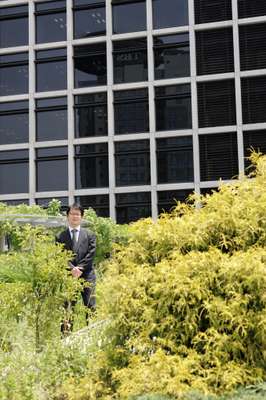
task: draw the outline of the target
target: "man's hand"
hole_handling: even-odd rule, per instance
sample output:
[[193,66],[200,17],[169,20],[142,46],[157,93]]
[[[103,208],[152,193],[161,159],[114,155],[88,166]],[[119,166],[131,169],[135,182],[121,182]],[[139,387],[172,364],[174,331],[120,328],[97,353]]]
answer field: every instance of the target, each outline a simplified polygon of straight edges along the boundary
[[82,275],[82,271],[77,267],[74,267],[71,271],[73,277],[78,278]]

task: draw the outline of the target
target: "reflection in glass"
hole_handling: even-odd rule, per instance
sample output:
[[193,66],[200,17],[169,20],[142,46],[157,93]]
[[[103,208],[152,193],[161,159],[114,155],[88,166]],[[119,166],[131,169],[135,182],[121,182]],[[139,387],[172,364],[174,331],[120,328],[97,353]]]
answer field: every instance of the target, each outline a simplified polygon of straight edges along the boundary
[[[105,1],[93,1],[93,4],[75,5],[74,8],[74,37],[75,39],[88,37],[95,36],[105,35],[106,31],[106,24],[105,5]],[[78,2],[74,2],[74,4]]]
[[16,7],[8,7],[0,9],[0,48],[28,45],[28,6],[20,6]]
[[19,101],[21,102],[2,103],[0,106],[0,144],[24,143],[28,141],[29,122],[28,111],[28,101]]
[[89,188],[108,187],[109,182],[108,167],[108,143],[98,143],[96,144],[89,144],[77,146],[75,148],[75,167],[76,185],[76,189]]
[[18,53],[16,54],[12,54],[0,56],[0,96],[28,93],[28,53]]
[[67,118],[67,99],[64,97],[57,98],[41,100],[37,100],[36,109],[36,137],[37,141],[54,140],[60,140],[67,139],[68,135]]
[[156,29],[188,25],[188,0],[152,0],[153,10],[153,28]]
[[37,51],[36,74],[36,91],[44,91],[63,90],[67,88],[67,68],[66,53],[66,49],[57,49],[53,50],[45,50]]
[[75,96],[75,137],[105,136],[108,134],[107,117],[107,98],[106,93],[97,93],[93,94],[87,94],[83,95]]
[[117,42],[113,42],[113,54],[114,76],[114,83],[121,83],[130,82],[145,81],[148,79],[147,64],[147,38],[137,38],[139,39],[121,41]]
[[36,178],[37,180],[36,185],[37,191],[53,191],[68,190],[68,164],[67,147],[55,147],[53,148],[42,148],[36,150]]
[[135,1],[133,0],[129,2],[119,2],[113,1],[112,4],[113,33],[117,34],[122,33],[142,31],[146,30],[146,4],[145,0],[141,1]]
[[97,44],[75,47],[74,50],[74,64],[75,86],[76,88],[87,87],[92,86],[105,85],[107,81],[106,62],[106,43],[97,43]]
[[55,2],[35,3],[36,11],[36,43],[41,43],[62,41],[66,41],[66,20],[65,1],[57,1]]
[[190,85],[185,84],[183,85],[179,85],[160,87],[155,88],[156,122],[156,130],[160,131],[165,130],[169,130],[190,129],[192,125],[191,114],[191,102]]
[[194,177],[193,174],[193,155],[192,136],[184,136],[182,137],[175,137],[169,138],[157,139],[157,167],[158,183],[171,183],[192,182]]
[[18,150],[14,151],[0,151],[0,194],[26,193],[28,192],[29,188],[29,180],[28,173],[29,175],[28,157],[28,150]]
[[150,165],[149,140],[140,140],[138,141],[131,141],[119,142],[115,143],[115,159],[116,181],[116,185],[118,186],[141,185],[150,184]]
[[96,213],[99,217],[103,217],[107,218],[110,214],[109,209],[109,195],[91,195],[87,196],[76,196],[75,199],[84,209],[92,208]]
[[146,218],[151,216],[151,194],[148,192],[138,192],[136,193],[125,193],[116,195],[116,217],[117,223],[121,224],[130,222],[135,221],[141,218]]
[[190,75],[190,66],[189,43],[189,34],[179,34],[175,35],[160,36],[154,37],[154,52],[155,74],[155,79],[162,79],[178,77],[184,77]]
[[136,90],[122,91],[118,91],[114,92],[114,104],[115,126],[115,134],[124,134],[142,132],[149,132],[149,112],[148,97],[148,93],[147,89],[138,89]]

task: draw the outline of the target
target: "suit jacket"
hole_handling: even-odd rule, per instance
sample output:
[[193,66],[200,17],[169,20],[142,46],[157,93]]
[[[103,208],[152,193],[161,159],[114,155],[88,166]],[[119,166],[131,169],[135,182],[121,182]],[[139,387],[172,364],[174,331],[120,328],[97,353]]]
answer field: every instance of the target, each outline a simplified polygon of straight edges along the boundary
[[[81,277],[88,281],[95,281],[95,273],[94,269],[93,260],[95,254],[96,246],[96,238],[94,234],[83,228],[80,228],[79,236],[77,246],[77,250],[73,259],[71,262],[74,266],[78,266],[79,269],[83,271]],[[72,241],[69,229],[65,229],[56,239],[56,242],[64,244],[64,249],[73,251],[72,245]]]

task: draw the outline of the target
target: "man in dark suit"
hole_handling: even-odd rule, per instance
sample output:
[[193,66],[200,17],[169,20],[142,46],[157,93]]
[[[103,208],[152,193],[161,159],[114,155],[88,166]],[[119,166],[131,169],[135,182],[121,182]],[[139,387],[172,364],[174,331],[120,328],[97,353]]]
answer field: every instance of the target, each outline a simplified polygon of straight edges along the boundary
[[[83,279],[87,282],[89,282],[89,285],[85,286],[81,292],[84,305],[93,311],[95,308],[95,287],[96,277],[93,263],[96,247],[96,239],[94,234],[83,228],[81,228],[81,223],[84,212],[83,208],[78,204],[74,203],[73,205],[69,206],[67,210],[68,228],[61,233],[56,239],[57,243],[63,243],[66,250],[72,250],[74,254],[73,260],[69,263],[70,270],[73,277]],[[62,327],[62,331],[68,330]],[[74,306],[75,302],[72,302],[71,305]],[[71,321],[69,325],[72,325]]]

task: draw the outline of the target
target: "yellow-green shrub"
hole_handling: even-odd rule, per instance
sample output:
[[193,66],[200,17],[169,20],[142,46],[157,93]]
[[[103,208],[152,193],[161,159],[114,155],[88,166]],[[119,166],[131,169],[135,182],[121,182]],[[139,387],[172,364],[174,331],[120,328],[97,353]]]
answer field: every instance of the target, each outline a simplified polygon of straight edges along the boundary
[[[266,375],[266,160],[260,157],[257,168],[257,177],[252,179],[244,178],[234,184],[222,186],[219,192],[205,198],[195,198],[194,204],[179,205],[171,215],[164,215],[156,222],[146,219],[131,225],[129,241],[126,246],[119,246],[98,288],[98,319],[109,319],[109,323],[103,334],[105,338],[89,363],[89,374],[78,383],[68,383],[65,391],[70,399],[123,399],[147,393],[169,394],[179,398],[191,389],[212,393],[220,393],[232,390],[236,387],[264,380]],[[194,206],[200,201],[204,204],[201,208]]]

